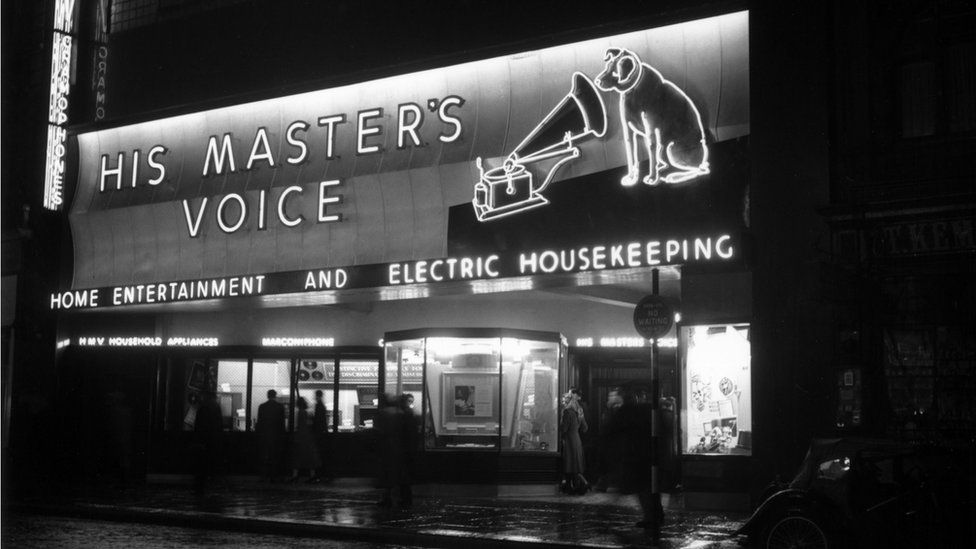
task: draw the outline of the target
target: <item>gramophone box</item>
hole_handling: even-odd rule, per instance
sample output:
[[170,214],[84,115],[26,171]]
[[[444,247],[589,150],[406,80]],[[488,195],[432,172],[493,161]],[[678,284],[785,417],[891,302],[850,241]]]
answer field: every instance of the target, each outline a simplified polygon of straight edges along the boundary
[[518,165],[513,169],[507,170],[503,167],[494,168],[484,173],[476,190],[475,203],[492,210],[527,201],[532,197],[532,175],[522,165]]

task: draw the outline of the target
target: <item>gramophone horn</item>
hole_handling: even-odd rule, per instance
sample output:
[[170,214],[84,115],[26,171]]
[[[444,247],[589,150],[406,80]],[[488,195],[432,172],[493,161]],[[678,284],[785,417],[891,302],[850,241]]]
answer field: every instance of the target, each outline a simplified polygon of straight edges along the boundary
[[586,75],[576,72],[573,77],[572,89],[559,103],[512,152],[509,157],[525,163],[558,154],[573,146],[574,142],[587,137],[602,137],[606,131],[607,123],[606,110],[602,99],[595,86]]

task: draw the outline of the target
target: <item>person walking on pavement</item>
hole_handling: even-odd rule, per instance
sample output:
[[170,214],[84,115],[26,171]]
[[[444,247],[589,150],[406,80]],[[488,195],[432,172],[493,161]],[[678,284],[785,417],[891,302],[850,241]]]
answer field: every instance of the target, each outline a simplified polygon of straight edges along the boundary
[[258,407],[257,421],[255,429],[258,440],[259,457],[264,470],[264,477],[273,483],[278,477],[281,457],[285,436],[285,415],[284,406],[276,400],[277,394],[275,390],[268,390],[267,395],[268,400]]
[[195,442],[193,448],[195,466],[194,485],[197,493],[201,493],[205,490],[208,480],[213,477],[220,458],[220,434],[223,429],[223,417],[214,392],[205,390],[202,395],[202,400],[196,412],[194,427]]
[[323,400],[323,390],[316,390],[312,430],[316,441],[321,463],[318,473],[320,479],[327,480],[331,478],[327,467],[329,454],[329,439],[328,435],[329,431],[328,410]]
[[410,504],[410,494],[403,493],[403,486],[410,487],[405,481],[404,472],[404,437],[406,433],[403,410],[392,396],[382,393],[378,400],[379,408],[376,418],[376,432],[378,439],[377,443],[380,460],[380,468],[378,472],[378,484],[383,491],[383,495],[377,505],[388,507],[393,504],[392,496],[394,488],[401,487],[401,503]]
[[619,456],[619,446],[618,437],[613,435],[611,431],[615,418],[623,402],[622,394],[620,387],[613,387],[608,390],[607,403],[602,412],[599,425],[599,443],[597,451],[599,476],[594,489],[599,492],[606,492],[611,486],[618,487],[619,481],[619,473],[617,460]]
[[319,454],[307,410],[308,404],[304,397],[299,397],[295,403],[298,411],[291,446],[292,475],[288,482],[296,482],[299,478],[300,470],[307,470],[309,474],[308,483],[317,483],[321,481],[316,472],[321,465]]
[[620,444],[620,491],[625,494],[636,494],[642,510],[643,518],[636,525],[652,532],[653,537],[658,537],[663,519],[663,509],[659,494],[653,493],[652,467],[654,458],[652,437],[653,433],[653,416],[651,406],[647,399],[646,391],[640,388],[628,387],[624,392],[624,400],[610,427],[608,435],[616,437]]
[[419,438],[419,424],[412,407],[415,398],[409,394],[401,394],[398,398],[398,404],[402,419],[402,438],[401,445],[402,467],[400,481],[400,503],[404,508],[412,505],[412,484],[414,473],[414,459],[416,451],[416,445]]
[[580,404],[581,393],[575,388],[571,388],[563,397],[563,410],[560,425],[560,429],[563,447],[562,461],[563,465],[563,477],[560,487],[561,491],[574,494],[582,494],[589,490],[589,485],[583,474],[585,467],[582,441],[580,435],[587,432],[588,428],[583,410]]

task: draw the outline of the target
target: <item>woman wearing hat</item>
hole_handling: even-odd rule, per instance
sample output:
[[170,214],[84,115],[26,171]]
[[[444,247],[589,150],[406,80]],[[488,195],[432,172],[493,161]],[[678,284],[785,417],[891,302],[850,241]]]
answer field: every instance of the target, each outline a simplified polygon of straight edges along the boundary
[[580,403],[581,393],[575,388],[571,388],[563,397],[563,408],[560,426],[563,448],[563,477],[560,487],[560,491],[577,494],[582,494],[589,490],[589,484],[583,475],[584,467],[584,458],[582,442],[580,435],[588,430],[584,413]]

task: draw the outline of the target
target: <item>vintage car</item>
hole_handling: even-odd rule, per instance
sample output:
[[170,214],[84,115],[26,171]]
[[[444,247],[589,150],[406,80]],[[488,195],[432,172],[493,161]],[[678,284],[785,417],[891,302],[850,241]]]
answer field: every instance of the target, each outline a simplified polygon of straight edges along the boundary
[[752,516],[736,533],[745,544],[766,549],[782,548],[885,547],[974,547],[973,482],[969,474],[972,464],[972,449],[955,449],[920,446],[884,440],[842,438],[813,440],[797,475],[788,483],[774,482],[765,492]]

